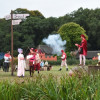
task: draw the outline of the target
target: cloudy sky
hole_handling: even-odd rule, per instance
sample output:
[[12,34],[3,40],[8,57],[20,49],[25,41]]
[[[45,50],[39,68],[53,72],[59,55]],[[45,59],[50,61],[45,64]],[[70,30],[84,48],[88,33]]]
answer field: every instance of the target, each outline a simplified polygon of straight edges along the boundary
[[75,10],[76,10],[81,7],[86,8],[92,9],[99,8],[100,8],[100,0],[0,0],[0,18],[5,18],[3,17],[9,14],[10,14],[11,10],[14,10],[18,8],[25,8],[29,10],[38,10],[46,17],[58,17],[63,16],[68,13],[70,13]]

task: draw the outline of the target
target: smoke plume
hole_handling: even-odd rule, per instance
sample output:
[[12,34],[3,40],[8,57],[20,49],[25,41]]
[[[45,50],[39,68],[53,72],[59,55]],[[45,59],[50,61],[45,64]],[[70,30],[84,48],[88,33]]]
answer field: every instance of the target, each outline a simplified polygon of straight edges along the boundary
[[43,41],[45,43],[53,49],[53,50],[52,54],[55,54],[60,55],[61,53],[62,48],[64,51],[65,49],[65,47],[64,47],[66,43],[65,39],[63,42],[59,34],[52,34],[54,35],[49,35],[48,38],[44,38]]

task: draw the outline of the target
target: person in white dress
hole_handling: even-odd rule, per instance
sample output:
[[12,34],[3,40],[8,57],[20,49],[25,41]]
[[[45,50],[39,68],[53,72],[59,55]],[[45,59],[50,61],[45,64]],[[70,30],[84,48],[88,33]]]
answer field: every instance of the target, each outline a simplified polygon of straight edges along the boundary
[[25,70],[26,66],[24,57],[23,52],[23,51],[20,47],[18,50],[19,54],[18,55],[18,67],[17,76],[20,77],[20,76],[24,77],[25,75]]

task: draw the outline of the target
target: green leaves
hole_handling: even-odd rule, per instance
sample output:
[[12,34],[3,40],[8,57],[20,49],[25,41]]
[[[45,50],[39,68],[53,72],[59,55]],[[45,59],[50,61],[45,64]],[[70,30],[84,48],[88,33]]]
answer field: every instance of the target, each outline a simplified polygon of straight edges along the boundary
[[[95,73],[94,77],[93,75],[88,75],[85,70],[86,69],[82,69],[78,70],[78,74],[76,71],[75,76],[70,77],[67,73],[66,76],[64,72],[60,77],[59,75],[55,76],[54,71],[53,74],[46,75],[48,74],[43,75],[43,74],[36,76],[35,74],[33,78],[24,77],[26,78],[21,78],[20,79],[15,77],[13,81],[10,77],[11,80],[1,80],[0,85],[0,100],[99,100],[100,98],[100,73]],[[45,71],[44,73],[46,73]],[[80,78],[79,76],[80,74]]]
[[30,14],[31,17],[37,17],[44,18],[44,17],[41,12],[37,11],[39,10],[33,10],[35,11],[31,10],[31,11],[26,9],[20,8],[18,8],[12,12],[15,14]]
[[87,35],[85,34],[85,30],[78,24],[71,22],[69,23],[67,23],[63,25],[59,28],[58,33],[61,35],[62,39],[67,41],[67,45],[65,46],[67,46],[67,50],[74,50],[75,48],[75,43],[80,43],[81,41],[80,35],[83,34]]
[[[14,49],[15,51],[20,44],[24,49],[28,47],[26,46],[29,46],[29,44],[33,44],[31,46],[37,47],[40,44],[42,44],[43,37],[44,38],[48,37],[49,34],[54,34],[58,32],[61,36],[63,40],[67,40],[67,45],[66,45],[68,50],[76,49],[74,45],[76,41],[76,43],[80,43],[81,40],[80,37],[81,34],[85,34],[87,37],[88,34],[87,40],[88,38],[88,50],[99,50],[100,48],[100,40],[99,42],[100,34],[100,9],[84,9],[82,7],[77,10],[72,12],[72,13],[66,15],[58,18],[53,17],[47,18],[44,17],[42,13],[37,10],[31,10],[20,8],[15,9],[13,12],[15,14],[23,14],[27,13],[31,15],[26,18],[28,19],[23,20],[20,24],[13,27],[13,31],[16,32],[18,38],[14,37],[16,41],[16,44],[14,44],[18,46],[15,46]],[[0,50],[4,52],[10,49],[10,43],[11,25],[11,20],[0,19],[0,44],[1,42]],[[20,36],[18,35],[19,33],[20,35]],[[17,42],[18,40],[19,42]],[[5,44],[5,48],[4,46]],[[64,28],[61,28],[62,27]],[[86,34],[85,33],[86,31]],[[26,37],[28,38],[25,38]],[[2,42],[3,41],[5,42]],[[18,43],[18,45],[17,44]]]

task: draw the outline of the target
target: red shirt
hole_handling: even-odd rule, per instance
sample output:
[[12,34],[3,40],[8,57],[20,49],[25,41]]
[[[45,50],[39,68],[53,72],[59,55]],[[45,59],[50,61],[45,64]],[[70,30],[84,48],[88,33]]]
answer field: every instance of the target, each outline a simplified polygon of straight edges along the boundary
[[33,53],[34,54],[30,53],[29,54],[29,55],[33,55],[33,57],[29,59],[29,65],[32,66],[33,66],[33,61],[35,61],[35,54]]
[[65,52],[62,53],[62,57],[65,57],[61,59],[63,60],[66,60],[66,56],[67,57]]
[[80,46],[79,44],[78,46],[79,48],[83,48],[83,55],[85,55],[86,57],[87,53],[87,43],[86,39],[83,39]]

